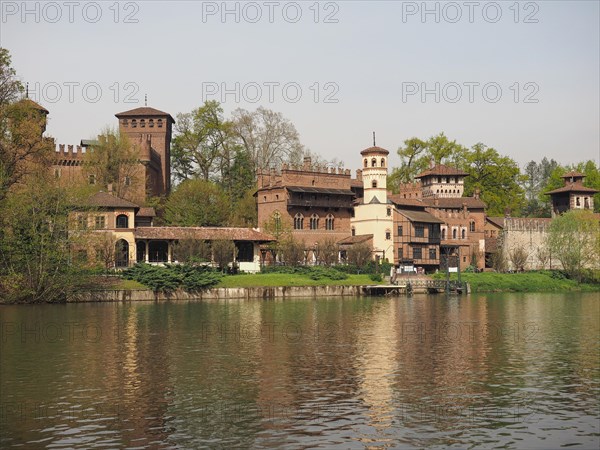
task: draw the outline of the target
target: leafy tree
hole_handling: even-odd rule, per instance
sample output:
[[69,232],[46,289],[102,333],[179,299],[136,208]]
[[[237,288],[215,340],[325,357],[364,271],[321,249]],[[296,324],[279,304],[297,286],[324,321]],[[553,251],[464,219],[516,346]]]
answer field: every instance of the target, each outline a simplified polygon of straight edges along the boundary
[[600,222],[591,211],[583,210],[574,210],[567,212],[553,220],[550,225],[548,237],[548,246],[552,257],[558,259],[569,276],[580,281],[585,268],[599,269],[600,247]]
[[198,179],[193,179],[182,182],[169,197],[165,204],[165,220],[169,225],[184,226],[220,226],[225,225],[229,211],[229,202],[227,197],[217,185],[211,182]]
[[211,244],[212,252],[212,256],[215,263],[220,267],[222,272],[226,270],[229,263],[233,262],[237,255],[237,250],[234,242],[230,240],[214,240]]
[[404,141],[404,146],[399,147],[397,151],[400,158],[401,164],[400,168],[395,168],[390,176],[390,180],[389,184],[397,190],[400,184],[407,183],[413,181],[415,176],[424,170],[428,165],[427,157],[428,153],[428,146],[426,142],[414,137]]
[[84,159],[84,168],[87,175],[94,175],[96,186],[106,189],[111,185],[114,194],[121,198],[134,201],[144,200],[135,196],[140,187],[145,185],[145,180],[140,169],[138,151],[132,144],[127,136],[113,129],[107,128],[98,137],[97,144],[93,145],[86,153]]
[[256,199],[254,195],[255,189],[253,188],[246,191],[243,196],[236,201],[233,205],[233,208],[228,223],[230,226],[249,227],[256,227],[258,219],[257,214],[257,208]]
[[519,271],[523,271],[527,262],[528,257],[528,253],[526,251],[523,246],[517,246],[509,251],[509,257],[512,264],[515,270]]
[[200,178],[207,181],[220,169],[221,160],[229,155],[229,142],[231,134],[231,123],[225,120],[223,116],[223,109],[217,101],[206,101],[203,106],[195,109],[190,113],[178,113],[175,128],[175,136],[172,143],[171,154],[172,169],[174,179],[179,181],[194,178]]
[[17,77],[16,72],[11,66],[11,59],[9,51],[7,49],[0,47],[0,108],[15,102],[18,96],[23,90],[22,84]]

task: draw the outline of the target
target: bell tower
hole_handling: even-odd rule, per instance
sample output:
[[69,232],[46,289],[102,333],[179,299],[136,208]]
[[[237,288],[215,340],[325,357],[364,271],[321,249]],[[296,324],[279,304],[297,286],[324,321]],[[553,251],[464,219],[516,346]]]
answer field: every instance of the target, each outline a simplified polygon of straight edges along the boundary
[[172,135],[172,127],[175,122],[171,114],[149,107],[145,106],[116,114],[119,121],[119,131],[129,137],[133,145],[139,146],[140,160],[145,167],[147,184],[146,191],[154,195],[167,195],[170,191],[170,147]]
[[364,203],[367,204],[373,202],[387,204],[387,184],[386,186],[387,177],[388,159],[389,151],[379,147],[374,146],[361,151],[361,155],[363,160],[362,171],[364,194]]

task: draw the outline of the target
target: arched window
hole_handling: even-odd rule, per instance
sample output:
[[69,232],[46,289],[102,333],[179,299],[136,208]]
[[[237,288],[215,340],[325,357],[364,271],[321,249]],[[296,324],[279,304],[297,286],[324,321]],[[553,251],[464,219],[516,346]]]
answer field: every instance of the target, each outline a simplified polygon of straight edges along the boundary
[[386,211],[388,217],[392,215],[392,210],[389,206]]
[[154,119],[149,119],[149,127],[152,128],[154,127]]
[[463,228],[461,231],[461,239],[466,239],[466,229]]
[[115,263],[116,267],[127,267],[129,264],[129,245],[127,241],[121,239],[116,242],[115,247]]
[[140,127],[145,128],[145,119],[140,119]]
[[475,232],[475,221],[470,221],[470,232]]
[[276,210],[273,214],[273,220],[275,231],[279,232],[280,230],[281,232],[281,214],[277,211]]
[[377,161],[376,158],[372,158],[371,162],[371,166],[373,167],[377,167],[376,166]]
[[385,159],[383,158],[381,158],[381,167],[385,167]]
[[331,214],[329,214],[326,218],[326,223],[325,221],[326,226],[326,230],[334,230],[334,216]]
[[128,225],[128,216],[124,214],[121,214],[117,216],[116,221],[116,228],[129,228]]
[[365,157],[364,162],[364,167],[367,168],[368,166],[368,161]]
[[303,229],[303,221],[304,217],[302,214],[298,213],[294,218],[294,229],[301,230]]
[[313,214],[310,219],[310,229],[313,230],[317,230],[319,226],[319,217],[317,214]]
[[136,119],[132,119],[131,122],[132,129],[133,128],[137,128],[137,121]]
[[378,181],[374,180],[372,182],[372,188],[377,188],[377,182]]
[[580,197],[576,197],[576,206],[580,206]]
[[158,122],[158,127],[161,128],[162,128],[163,124],[163,120],[162,119],[158,119],[157,124]]
[[452,237],[453,239],[457,239],[457,230],[455,227],[452,231]]
[[441,239],[444,240],[446,239],[446,228],[442,228],[441,233]]

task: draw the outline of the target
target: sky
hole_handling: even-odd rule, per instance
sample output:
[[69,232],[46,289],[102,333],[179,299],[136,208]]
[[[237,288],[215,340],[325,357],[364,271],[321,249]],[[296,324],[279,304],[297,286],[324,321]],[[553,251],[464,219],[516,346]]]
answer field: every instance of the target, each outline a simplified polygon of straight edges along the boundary
[[521,166],[545,156],[566,164],[592,159],[600,164],[600,1],[471,1],[447,2],[364,1],[166,2],[159,1],[101,2],[26,2],[1,0],[0,5],[0,45],[10,51],[13,65],[22,81],[29,83],[30,97],[50,110],[47,133],[59,143],[76,144],[118,124],[113,114],[144,105],[146,95],[148,105],[175,116],[201,106],[207,99],[221,102],[227,116],[237,108],[253,110],[261,106],[280,112],[296,126],[305,147],[327,159],[339,159],[351,170],[360,167],[360,151],[372,144],[372,132],[376,132],[377,145],[390,150],[392,166],[400,163],[395,151],[410,137],[427,138],[441,132],[467,147],[481,142],[514,159]]

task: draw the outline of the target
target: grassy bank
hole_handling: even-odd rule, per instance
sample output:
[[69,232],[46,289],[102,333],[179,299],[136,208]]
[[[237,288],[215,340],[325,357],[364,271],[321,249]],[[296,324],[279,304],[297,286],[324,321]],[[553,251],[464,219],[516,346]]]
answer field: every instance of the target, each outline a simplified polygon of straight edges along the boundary
[[[461,273],[461,280],[470,283],[472,292],[554,292],[577,291],[600,291],[600,284],[580,284],[573,280],[567,279],[562,277],[555,272],[545,271],[531,272],[509,274],[488,272],[484,273]],[[433,278],[445,279],[445,274],[437,273]],[[451,274],[451,280],[457,280],[457,274]]]
[[341,280],[333,280],[326,278],[315,280],[303,274],[264,273],[258,274],[230,275],[224,277],[216,287],[234,288],[241,287],[270,287],[293,286],[317,286],[362,285],[369,285],[378,284],[370,279],[369,275],[348,275],[348,278]]

